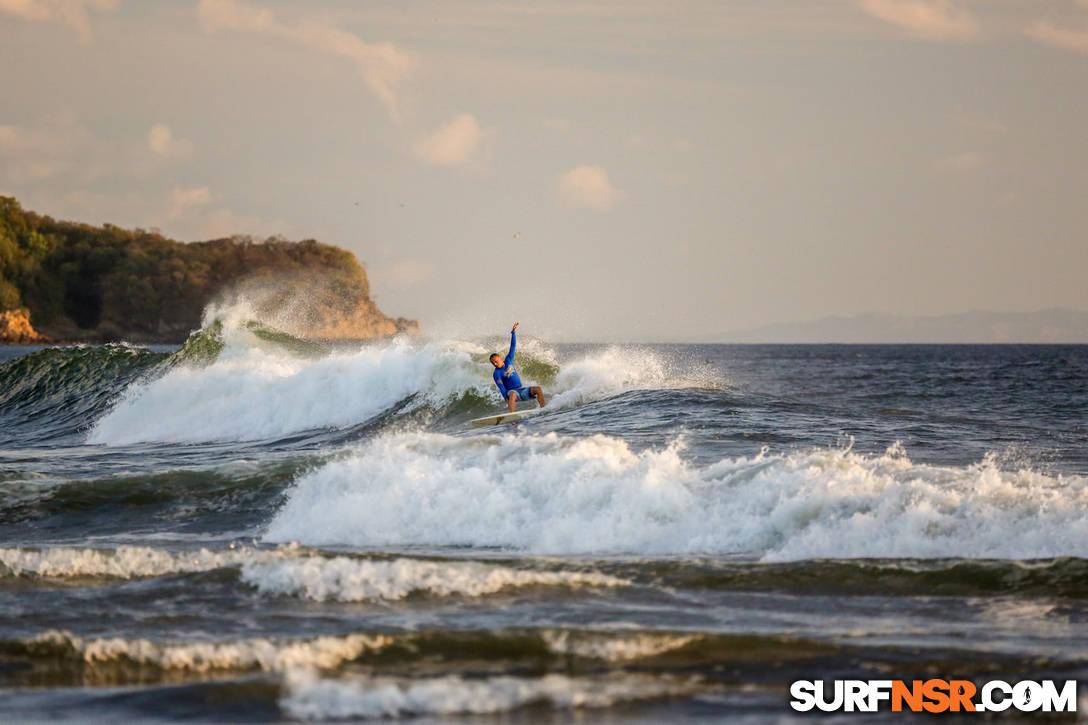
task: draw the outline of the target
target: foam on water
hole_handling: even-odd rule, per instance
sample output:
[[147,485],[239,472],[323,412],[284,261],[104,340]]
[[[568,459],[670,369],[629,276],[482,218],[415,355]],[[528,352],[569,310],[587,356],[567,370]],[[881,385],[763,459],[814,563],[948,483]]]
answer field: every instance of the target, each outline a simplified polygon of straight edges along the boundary
[[130,387],[116,407],[96,423],[88,438],[90,443],[125,445],[143,441],[188,442],[268,439],[304,430],[350,426],[367,421],[413,394],[422,394],[425,402],[439,403],[470,390],[485,390],[481,376],[472,372],[472,357],[466,350],[436,344],[418,345],[404,339],[384,345],[364,347],[351,353],[337,353],[315,360],[302,359],[259,346],[228,346],[215,362],[205,367],[176,367],[159,379]]
[[459,438],[430,433],[384,435],[363,445],[356,453],[301,476],[265,532],[266,541],[369,547],[412,545],[506,547],[538,553],[756,554],[767,560],[866,557],[910,557],[1033,558],[1088,555],[1088,477],[1052,476],[1030,470],[1003,470],[994,457],[964,468],[915,464],[897,447],[874,457],[839,448],[721,460],[705,467],[684,460],[682,440],[662,449],[635,452],[622,440],[604,436],[574,438],[555,435],[502,435]]
[[543,637],[550,651],[564,655],[572,655],[615,663],[641,659],[657,655],[683,647],[703,638],[699,635],[686,635],[663,633],[591,633],[566,630],[542,631]]
[[86,577],[108,577],[126,579],[160,576],[170,574],[208,571],[249,561],[292,555],[296,547],[282,547],[275,552],[257,551],[242,548],[219,551],[202,550],[186,552],[174,552],[142,546],[121,546],[114,550],[60,547],[41,549],[7,548],[0,549],[0,563],[16,576],[30,574],[45,577],[63,578]]
[[[178,365],[157,379],[131,384],[115,407],[97,421],[87,437],[91,444],[128,445],[140,442],[196,443],[210,441],[264,440],[307,430],[350,427],[369,420],[411,397],[413,408],[425,405],[439,409],[469,394],[501,406],[486,360],[487,348],[465,341],[429,342],[400,338],[314,359],[301,358],[260,340],[242,325],[224,326],[224,349],[213,363],[203,367]],[[706,385],[705,375],[687,375],[668,369],[653,352],[611,348],[565,364],[548,390],[553,408],[579,404],[635,388]],[[521,353],[550,363],[555,355],[537,341],[528,340],[518,346]],[[525,374],[525,383],[537,382]]]
[[242,579],[263,593],[296,595],[319,601],[331,600],[344,601],[400,600],[414,593],[425,593],[431,596],[482,596],[510,589],[533,586],[596,587],[614,587],[629,584],[625,580],[592,572],[561,572],[521,570],[472,562],[439,562],[409,559],[397,559],[388,561],[310,557],[291,561],[257,562],[243,566]]
[[15,576],[32,575],[55,578],[104,577],[128,579],[207,571],[225,567],[240,567],[242,581],[266,595],[291,595],[319,601],[393,601],[418,593],[436,597],[457,596],[479,597],[511,589],[540,586],[577,588],[584,587],[616,587],[630,584],[626,580],[590,571],[538,571],[465,561],[434,561],[404,558],[377,560],[305,555],[299,547],[287,545],[273,551],[240,549],[216,551],[173,552],[146,547],[123,546],[113,550],[64,548],[32,549],[12,548],[0,549],[0,564]]
[[224,642],[159,643],[144,639],[106,638],[83,638],[66,631],[49,630],[25,642],[29,653],[47,649],[75,657],[89,664],[124,661],[162,668],[201,673],[217,670],[246,669],[259,669],[267,671],[286,671],[296,667],[333,669],[368,652],[377,652],[394,641],[387,636],[355,634],[343,636],[324,636],[311,639],[282,641],[265,638],[254,638]]
[[323,679],[311,671],[290,671],[286,677],[289,694],[280,700],[280,705],[290,717],[305,720],[396,718],[410,716],[481,714],[506,712],[532,704],[543,704],[559,709],[608,707],[617,703],[693,694],[701,688],[696,681],[633,675],[575,678],[562,675],[547,675],[538,679],[502,676],[467,679],[457,676],[422,679],[387,678],[343,679]]

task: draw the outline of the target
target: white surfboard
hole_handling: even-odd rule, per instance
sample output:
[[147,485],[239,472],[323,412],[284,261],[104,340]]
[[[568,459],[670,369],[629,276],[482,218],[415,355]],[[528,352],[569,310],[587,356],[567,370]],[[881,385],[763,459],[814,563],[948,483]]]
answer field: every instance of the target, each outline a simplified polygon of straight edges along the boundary
[[479,427],[488,426],[517,421],[537,412],[538,408],[522,410],[514,412],[505,412],[500,414],[483,417],[471,420],[470,423],[473,427]]

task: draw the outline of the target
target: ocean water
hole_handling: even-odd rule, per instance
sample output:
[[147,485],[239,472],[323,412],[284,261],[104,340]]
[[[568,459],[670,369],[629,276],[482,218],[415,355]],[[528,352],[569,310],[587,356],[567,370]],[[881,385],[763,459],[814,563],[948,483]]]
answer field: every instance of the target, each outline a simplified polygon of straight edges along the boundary
[[[1088,346],[876,346],[556,345],[526,337],[518,345],[522,378],[545,386],[550,405],[520,424],[473,430],[466,421],[501,409],[485,357],[504,340],[391,341],[324,350],[238,325],[198,334],[184,350],[122,346],[0,349],[0,722],[272,722],[407,719],[416,722],[786,722],[793,717],[787,687],[795,679],[1076,679],[1088,683]],[[904,720],[886,712],[863,720]]]

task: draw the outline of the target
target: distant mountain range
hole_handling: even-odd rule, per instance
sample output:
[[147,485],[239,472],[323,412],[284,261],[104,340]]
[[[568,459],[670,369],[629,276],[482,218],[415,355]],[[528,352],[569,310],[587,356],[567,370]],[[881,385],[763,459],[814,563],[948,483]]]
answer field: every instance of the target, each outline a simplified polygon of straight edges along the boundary
[[1088,344],[1088,312],[1062,308],[1056,308],[1028,313],[1009,313],[985,311],[973,311],[961,314],[934,316],[906,316],[879,314],[867,314],[850,317],[835,316],[807,322],[773,324],[757,328],[725,334],[721,341],[743,343],[1032,343],[1075,343]]

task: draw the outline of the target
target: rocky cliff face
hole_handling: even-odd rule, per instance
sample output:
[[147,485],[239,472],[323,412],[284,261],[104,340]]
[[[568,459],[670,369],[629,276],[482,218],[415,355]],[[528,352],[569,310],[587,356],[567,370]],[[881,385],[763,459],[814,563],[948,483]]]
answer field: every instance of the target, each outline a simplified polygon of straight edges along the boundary
[[418,322],[386,316],[370,298],[369,280],[360,262],[348,251],[312,240],[291,242],[278,238],[263,240],[239,237],[184,244],[141,229],[127,230],[108,224],[101,227],[55,220],[25,210],[11,197],[0,197],[0,311],[27,308],[38,329],[53,338],[76,341],[181,342],[200,325],[206,308],[234,300],[251,309],[250,319],[262,320],[301,337],[365,339],[419,330]]
[[20,310],[11,310],[0,312],[0,343],[7,344],[42,344],[52,342],[50,338],[39,334],[31,325],[29,313],[25,308]]

